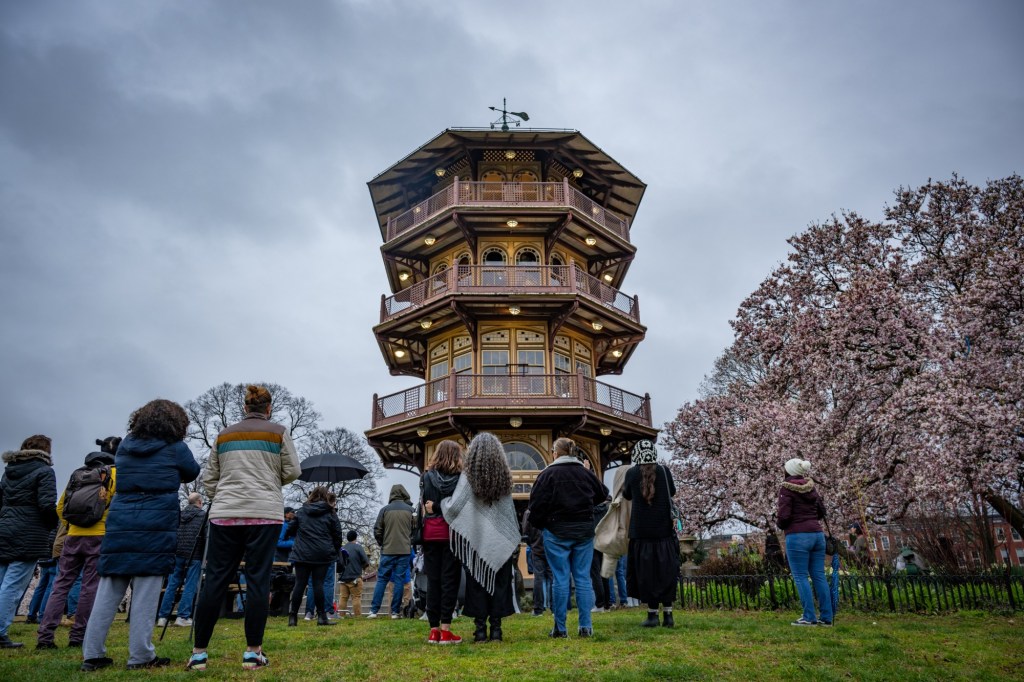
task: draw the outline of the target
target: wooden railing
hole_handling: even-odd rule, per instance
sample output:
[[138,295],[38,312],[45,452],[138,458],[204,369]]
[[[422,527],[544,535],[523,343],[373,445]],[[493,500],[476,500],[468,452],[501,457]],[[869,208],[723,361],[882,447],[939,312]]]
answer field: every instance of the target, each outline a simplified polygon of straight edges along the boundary
[[639,305],[637,296],[630,297],[570,263],[566,266],[517,265],[461,265],[436,274],[389,297],[381,297],[381,323],[417,309],[430,302],[449,294],[493,293],[497,294],[536,293],[578,294],[597,302],[639,323]]
[[651,424],[650,397],[637,395],[580,374],[469,374],[464,373],[446,376],[403,391],[382,397],[374,396],[372,423],[373,428],[446,409],[469,407],[516,408],[523,407],[566,407],[589,408],[647,426]]
[[441,212],[455,207],[542,207],[546,206],[571,207],[598,225],[625,239],[629,238],[629,226],[628,221],[605,208],[569,185],[567,179],[560,182],[466,182],[456,177],[453,183],[405,212],[388,220],[387,227],[387,242],[425,222]]

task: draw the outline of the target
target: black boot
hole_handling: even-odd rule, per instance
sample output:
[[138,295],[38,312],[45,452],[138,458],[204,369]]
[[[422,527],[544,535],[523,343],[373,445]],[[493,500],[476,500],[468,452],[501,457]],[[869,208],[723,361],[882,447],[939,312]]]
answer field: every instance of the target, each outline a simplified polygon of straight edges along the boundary
[[670,611],[663,612],[663,617],[662,626],[668,628],[674,628],[674,622],[673,613]]
[[657,611],[648,610],[647,615],[647,619],[641,623],[641,626],[650,628],[654,627],[658,627],[660,624]]
[[293,627],[297,626],[297,612],[289,613],[288,620],[288,627]]
[[502,641],[502,635],[501,618],[490,618],[490,641]]
[[328,619],[327,615],[323,612],[319,612],[317,616],[317,626],[332,626],[337,625]]
[[474,643],[481,643],[487,641],[487,637],[486,618],[476,618],[474,621],[475,626],[474,635]]
[[23,645],[23,643],[17,642],[12,641],[7,635],[0,635],[0,648],[8,649],[11,648],[21,648]]

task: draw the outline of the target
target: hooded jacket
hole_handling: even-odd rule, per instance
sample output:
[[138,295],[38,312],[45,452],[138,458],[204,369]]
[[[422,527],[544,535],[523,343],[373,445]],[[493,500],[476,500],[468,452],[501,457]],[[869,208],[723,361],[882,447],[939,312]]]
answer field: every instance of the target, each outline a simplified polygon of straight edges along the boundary
[[57,525],[56,503],[57,499],[55,476],[50,454],[40,450],[20,450],[3,453],[2,459],[6,466],[0,482],[0,562],[5,564],[16,561],[34,561],[50,558],[52,539],[51,532]]
[[815,489],[813,480],[794,476],[787,476],[780,489],[778,497],[777,514],[777,524],[779,528],[785,531],[787,535],[795,533],[810,533],[823,532],[822,527],[818,520],[824,518],[825,510],[823,502]]
[[181,441],[170,443],[157,439],[142,438],[130,433],[119,446],[115,460],[118,473],[115,493],[108,511],[105,534],[100,549],[99,574],[103,576],[131,576],[168,575],[174,568],[180,512],[177,492],[181,483],[195,481],[200,469],[188,447]]
[[409,555],[411,551],[411,537],[413,509],[408,491],[400,484],[394,484],[391,489],[389,497],[389,503],[380,510],[374,526],[374,537],[380,547],[381,555]]
[[287,536],[294,537],[294,543],[288,559],[295,563],[318,564],[330,564],[338,559],[338,552],[344,541],[340,524],[334,509],[324,501],[306,503],[295,513],[295,517],[289,524]]

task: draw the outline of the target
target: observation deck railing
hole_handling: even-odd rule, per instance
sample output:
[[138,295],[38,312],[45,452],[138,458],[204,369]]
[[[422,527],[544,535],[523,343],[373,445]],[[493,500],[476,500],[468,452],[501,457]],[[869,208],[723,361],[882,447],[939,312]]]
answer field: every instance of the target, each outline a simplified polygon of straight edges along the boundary
[[462,181],[457,176],[452,184],[401,214],[388,219],[386,234],[389,241],[425,222],[444,211],[460,207],[492,207],[506,209],[516,207],[544,207],[548,206],[572,208],[596,224],[624,239],[629,239],[629,224],[627,220],[608,210],[570,185],[566,179],[561,182],[474,182]]
[[493,408],[552,407],[587,408],[646,426],[651,426],[650,397],[637,395],[580,374],[462,374],[453,374],[383,397],[374,396],[372,429],[407,419],[447,409],[488,407]]
[[482,293],[503,294],[579,294],[639,323],[639,305],[637,296],[630,297],[572,264],[565,266],[519,265],[460,265],[436,274],[389,297],[381,297],[381,324],[449,294],[478,294]]

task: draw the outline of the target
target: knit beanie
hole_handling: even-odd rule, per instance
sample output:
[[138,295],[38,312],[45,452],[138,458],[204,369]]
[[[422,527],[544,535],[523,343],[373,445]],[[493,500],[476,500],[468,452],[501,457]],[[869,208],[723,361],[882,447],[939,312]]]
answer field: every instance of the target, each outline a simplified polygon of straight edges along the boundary
[[652,441],[644,439],[637,442],[634,447],[632,453],[631,461],[633,465],[646,464],[653,464],[657,462],[657,451],[655,445]]
[[786,473],[792,476],[806,477],[811,472],[811,462],[797,458],[794,458],[787,461],[784,466]]

